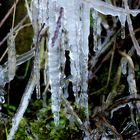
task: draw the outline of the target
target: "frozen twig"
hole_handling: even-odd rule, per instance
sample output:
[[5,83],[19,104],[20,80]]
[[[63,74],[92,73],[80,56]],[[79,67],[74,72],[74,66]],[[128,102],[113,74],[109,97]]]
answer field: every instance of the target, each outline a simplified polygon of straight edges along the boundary
[[14,2],[14,3],[7,13],[6,15],[0,23],[0,29],[1,27],[7,19],[12,12],[15,7],[19,1],[20,0],[16,0],[16,2]]
[[[106,15],[118,16],[119,18],[126,17],[127,14],[131,14],[131,15],[135,16],[140,13],[140,10],[130,10],[132,9],[126,10],[126,9],[114,6],[106,2],[104,2],[100,0],[92,0],[94,1],[90,0],[83,0],[88,3],[89,3],[91,8],[93,7],[94,9],[103,14]],[[123,19],[121,19],[125,21],[127,19],[125,18]],[[125,23],[124,21],[123,23]]]
[[121,74],[121,65],[119,65],[115,79],[115,82],[113,86],[111,91],[107,97],[106,102],[106,108],[108,108],[113,102],[114,97],[117,95],[117,88],[120,82]]
[[32,21],[31,11],[29,7],[28,1],[26,0],[25,0],[25,4],[27,11],[27,13],[29,17],[30,21]]
[[[18,66],[24,63],[29,60],[34,56],[35,52],[34,48],[31,49],[31,50],[25,53],[18,56],[17,57],[16,66]],[[3,67],[5,70],[6,71],[8,67],[8,62],[5,62],[3,66]]]
[[[31,59],[34,55],[34,48],[31,49],[31,50],[19,56],[17,56],[16,67],[22,64]],[[8,62],[6,62],[1,66],[0,73],[0,85],[4,86],[5,84],[5,83],[9,82],[9,79],[7,78],[8,68]]]
[[[15,33],[22,25],[27,19],[28,16],[26,15],[18,24],[18,25],[13,28],[13,33]],[[3,39],[4,40],[0,41],[0,46],[6,41],[10,34],[9,32]]]
[[7,41],[8,49],[8,79],[9,81],[13,80],[14,77],[16,72],[16,56],[15,41],[15,36],[13,35],[13,31],[11,30],[10,34]]
[[127,1],[128,0],[123,0],[124,2],[125,8],[128,13],[127,16],[127,21],[128,25],[131,38],[135,48],[138,55],[140,55],[140,47],[138,42],[136,38],[135,39],[135,35],[133,27],[132,22],[129,11],[130,11]]
[[20,122],[26,110],[28,105],[31,98],[31,96],[35,87],[36,82],[36,78],[34,74],[35,73],[32,73],[28,82],[25,90],[21,100],[20,104],[16,113],[12,121],[12,127],[8,136],[8,139],[6,140],[13,140],[15,134],[18,128]]

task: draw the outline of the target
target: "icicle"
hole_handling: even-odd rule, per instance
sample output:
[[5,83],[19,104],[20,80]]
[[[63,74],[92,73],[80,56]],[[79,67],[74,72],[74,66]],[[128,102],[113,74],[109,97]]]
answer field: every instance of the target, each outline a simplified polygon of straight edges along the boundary
[[120,17],[119,18],[121,25],[122,30],[124,28],[125,28],[126,17],[128,15],[125,15],[125,16],[120,14],[116,16]]
[[6,95],[6,91],[2,88],[4,87],[0,85],[0,96],[5,96]]
[[122,74],[126,75],[127,73],[127,63],[128,63],[126,59],[126,58],[123,57],[121,60],[121,66]]
[[[120,54],[125,57],[126,58],[124,58],[126,62],[125,61],[126,65],[128,62],[128,73],[127,80],[129,88],[129,91],[131,95],[135,98],[137,98],[137,91],[135,78],[134,65],[134,64],[131,57],[127,54],[123,52],[120,51]],[[131,118],[134,124],[137,125],[135,122],[133,113],[134,105],[133,103],[129,103],[129,106],[131,110]],[[137,103],[135,104],[137,107],[138,113],[139,111],[140,105]]]
[[37,81],[36,79],[36,98],[39,99],[41,98],[40,87],[40,53],[38,49],[37,49],[34,62],[34,69]]
[[83,107],[86,115],[88,121],[88,103],[87,86],[88,70],[87,66],[88,62],[88,44],[89,26],[90,28],[89,22],[90,24],[89,20],[90,14],[89,15],[90,7],[80,0],[81,1],[77,1],[73,0],[69,3],[64,2],[66,1],[60,0],[59,3],[64,9],[64,19],[65,19],[64,23],[64,27],[67,33],[68,42],[68,46],[67,49],[69,50],[70,54],[70,65],[72,78],[71,79],[73,85],[73,89],[76,103],[77,107]]
[[101,40],[101,35],[102,27],[101,26],[102,20],[99,15],[98,13],[97,25],[97,29],[98,43],[98,50],[101,50],[102,49]]
[[15,76],[16,68],[16,56],[15,41],[15,35],[14,37],[12,30],[7,40],[8,50],[8,79],[9,81],[13,80],[14,76]]
[[40,87],[40,50],[39,46],[40,48],[39,44],[40,45],[38,41],[34,44],[36,45],[35,48],[36,46],[35,51],[34,65],[34,71],[36,78],[36,98],[39,99],[41,98]]
[[61,84],[60,82],[61,86],[62,90],[63,88],[64,93],[64,97],[67,98],[68,98],[69,94],[68,95],[68,91],[69,77],[71,76],[66,77],[65,74],[65,62],[66,64],[65,51],[66,47],[65,40],[65,34],[66,33],[62,32],[60,40],[60,66],[61,76],[60,74],[61,80],[60,78],[61,82],[60,80]]
[[[49,62],[48,62],[50,81],[51,81],[52,103],[52,111],[54,114],[54,120],[56,117],[56,124],[58,120],[58,113],[60,109],[60,106],[58,109],[59,99],[59,92],[61,84],[59,86],[60,76],[62,80],[64,77],[64,75],[62,71],[60,73],[59,69],[60,65],[64,65],[65,60],[61,60],[65,58],[62,54],[62,59],[59,60],[59,51],[58,46],[61,46],[58,41],[62,42],[61,38],[59,37],[60,31],[59,21],[61,21],[61,11],[58,16],[56,15],[57,11],[57,6],[65,8],[64,9],[64,18],[65,20],[63,24],[64,24],[64,29],[65,29],[67,33],[68,43],[68,47],[66,47],[69,51],[70,52],[71,72],[72,77],[71,80],[73,85],[73,89],[75,97],[76,103],[79,106],[84,107],[86,114],[88,114],[88,106],[87,85],[87,78],[88,72],[87,68],[88,52],[88,46],[89,24],[89,13],[90,9],[84,5],[81,1],[77,1],[73,0],[69,3],[67,3],[62,0],[60,0],[58,4],[57,1],[49,1],[49,34],[50,36],[48,49],[49,51]],[[61,49],[60,54],[63,53]],[[54,78],[54,72],[56,76]],[[81,16],[79,17],[80,12]],[[88,14],[88,18],[86,17]],[[87,11],[84,10],[87,9]],[[54,102],[55,99],[55,104]]]
[[[52,104],[52,110],[54,117],[54,122],[56,126],[59,124],[59,120],[60,102],[60,90],[62,90],[60,86],[60,59],[59,61],[60,55],[60,42],[59,44],[60,38],[60,34],[61,22],[63,14],[63,8],[57,7],[58,6],[56,2],[51,0],[49,2],[49,7],[48,5],[49,11],[49,34],[48,51],[48,61],[49,75],[51,90],[52,96],[51,94]],[[57,8],[58,10],[60,12],[57,12]]]
[[97,39],[98,38],[97,33],[97,24],[98,16],[98,12],[94,10],[92,10],[93,26],[93,30],[94,44],[94,51],[96,52],[98,50],[98,46]]
[[[74,94],[77,106],[79,103],[79,97],[78,93],[80,90],[80,75],[79,58],[79,37],[79,29],[80,31],[79,24],[79,13],[80,7],[79,5],[80,1],[77,1],[73,0],[69,3],[64,2],[66,1],[61,0],[60,2],[64,8],[65,11],[64,14],[65,23],[64,21],[64,27],[66,30],[67,31],[68,45],[67,49],[69,50],[70,54],[71,69],[72,81]],[[70,17],[72,18],[69,18]]]
[[[49,25],[47,25],[48,21],[48,1],[46,0],[32,0],[31,7],[31,13],[34,9],[35,8],[37,10],[38,14],[37,13],[38,19],[38,21],[40,25],[45,24],[45,27]],[[32,16],[31,21],[33,21],[34,20]],[[32,13],[31,15],[33,16]]]
[[2,108],[1,106],[4,102],[5,104],[5,98],[3,97],[7,94],[6,93],[3,88],[4,87],[0,86],[0,112],[1,114],[1,110]]
[[105,15],[107,15],[118,16],[119,20],[120,20],[121,24],[122,27],[126,27],[125,26],[126,19],[128,14],[131,14],[133,16],[138,16],[136,15],[140,13],[140,10],[134,10],[126,9],[118,7],[116,7],[112,5],[102,1],[98,0],[90,1],[92,0],[83,0],[86,1],[88,3],[91,8],[93,8],[99,12]]
[[124,39],[125,39],[125,26],[122,26],[121,24],[121,38]]
[[134,68],[133,70],[129,64],[128,70],[128,74],[127,79],[129,87],[130,94],[135,94],[133,95],[137,94],[137,90],[136,86],[135,75]]
[[34,30],[34,36],[33,41],[35,48],[35,54],[34,67],[35,75],[37,80],[36,81],[36,98],[39,99],[41,98],[40,91],[40,33],[44,26],[43,22],[44,23],[43,19],[44,21],[44,18],[42,14],[43,11],[41,11],[46,9],[43,7],[45,3],[42,2],[46,2],[42,0],[40,1],[36,0],[32,1],[32,2],[31,8],[32,10],[32,22]]
[[[69,48],[70,52],[71,69],[72,80],[73,88],[73,89],[75,97],[76,103],[78,106],[79,102],[79,97],[78,93],[80,90],[80,75],[79,58],[79,52],[78,39],[79,41],[78,36],[78,29],[79,31],[78,27],[79,23],[78,18],[79,15],[78,14],[79,7],[78,3],[80,2],[73,0],[72,0],[70,6],[68,2],[66,9],[67,8],[68,8],[67,11],[66,15],[65,15],[67,19],[67,23],[66,28],[68,32],[69,45],[70,49]],[[71,13],[71,18],[69,18],[69,17]]]
[[[128,12],[126,9],[114,6],[106,2],[104,2],[100,0],[93,0],[95,1],[89,0],[85,0],[83,1],[87,2],[87,5],[88,3],[90,7],[93,8],[99,12],[105,15],[107,15],[118,16],[124,24],[124,22],[122,21],[126,21],[126,17],[127,14],[131,14],[133,16],[138,16],[136,15],[140,13],[140,10],[130,10],[130,8]],[[125,18],[123,18],[124,16]]]
[[[0,117],[1,115],[2,106],[1,105],[5,103],[5,98],[4,97],[6,94],[5,90],[3,89],[3,85],[0,85]],[[1,81],[1,77],[0,79]],[[1,82],[0,81],[0,83],[1,83]]]
[[0,65],[0,86],[4,87],[6,83],[6,81],[9,82],[9,80],[7,81],[5,77],[6,77],[4,68]]
[[45,57],[45,66],[43,74],[44,79],[44,83],[46,86],[49,80],[48,75],[48,66],[47,68],[48,64],[48,59],[46,58],[48,58],[47,54],[48,54],[46,49],[45,54],[46,54]]
[[88,86],[87,82],[88,80],[88,37],[89,33],[90,21],[89,19],[90,15],[90,9],[87,5],[86,6],[84,2],[82,5],[82,16],[81,20],[82,24],[81,37],[81,45],[80,43],[81,47],[80,58],[81,76],[81,87],[80,102],[81,106],[83,106],[87,119],[87,123],[88,121],[88,96],[87,92]]

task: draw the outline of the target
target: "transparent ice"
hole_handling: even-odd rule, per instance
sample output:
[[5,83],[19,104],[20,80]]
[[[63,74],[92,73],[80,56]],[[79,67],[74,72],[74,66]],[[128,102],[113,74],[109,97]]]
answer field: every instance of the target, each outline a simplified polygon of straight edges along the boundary
[[8,50],[8,77],[9,81],[13,80],[14,76],[15,76],[16,68],[16,56],[15,41],[15,37],[12,32],[12,30],[7,40]]
[[[48,70],[45,71],[46,77],[48,77],[51,89],[52,112],[54,116],[54,122],[56,126],[59,124],[59,118],[60,106],[65,101],[66,109],[71,111],[70,112],[81,127],[86,126],[87,128],[89,124],[88,103],[88,91],[87,93],[88,85],[88,51],[89,53],[88,44],[88,40],[90,25],[90,10],[94,10],[95,13],[100,13],[106,15],[117,16],[120,21],[122,28],[122,33],[124,34],[126,20],[129,24],[129,28],[131,37],[135,48],[140,55],[139,46],[134,34],[131,20],[130,15],[135,16],[140,13],[140,10],[130,10],[129,7],[122,8],[114,6],[106,2],[99,0],[73,0],[69,1],[63,0],[32,0],[29,8],[28,5],[27,0],[25,0],[28,13],[30,19],[33,27],[34,33],[33,43],[35,47],[34,52],[34,65],[33,74],[26,88],[25,92],[18,110],[13,120],[12,128],[9,135],[8,140],[13,139],[15,133],[18,127],[20,121],[26,109],[34,89],[36,86],[38,92],[40,84],[39,81],[40,81],[39,42],[40,38],[38,38],[41,31],[47,28],[48,37],[48,41],[46,47],[48,54],[48,61],[47,59]],[[75,101],[77,108],[84,107],[85,117],[83,123],[80,118],[74,112],[68,101],[66,99],[69,95],[67,88],[70,80],[72,82],[73,90],[75,98]],[[66,60],[65,55],[65,51],[69,51],[70,61],[71,78],[68,78],[68,84],[62,84],[67,78],[64,71],[65,67]],[[106,43],[106,39],[102,45],[98,38],[95,38],[95,42],[94,43],[96,52],[95,59],[95,65],[97,61],[99,56],[104,50],[104,43]],[[138,92],[135,88],[136,84],[134,80],[134,72],[129,66],[127,81],[128,79],[128,84],[132,83],[130,87],[130,92]],[[95,37],[96,35],[100,36],[101,30],[100,26],[101,22],[100,18],[93,14],[93,18],[95,18],[96,28],[94,33]],[[8,61],[9,68],[13,70],[8,69],[12,76],[11,77],[9,73],[10,80],[14,77],[15,69],[12,69]],[[90,139],[90,136],[87,130],[84,128],[85,135],[84,139]],[[5,81],[1,81],[4,79],[1,75],[6,72],[0,71],[0,83],[5,84]],[[107,32],[108,39],[113,33]],[[13,58],[12,64],[17,65],[17,64]],[[13,53],[11,56],[15,56],[15,51]],[[97,53],[97,49],[102,50]],[[123,73],[126,73],[125,69]],[[121,36],[124,38],[125,36]],[[25,60],[21,58],[21,60]]]
[[127,62],[126,58],[122,58],[121,63],[122,74],[126,75],[127,73],[127,68],[128,60]]
[[[66,2],[63,0],[49,0],[48,5],[44,5],[40,3],[41,8],[37,7],[42,11],[47,9],[46,19],[48,15],[48,22],[47,20],[49,31],[48,56],[48,60],[49,76],[51,88],[52,98],[52,111],[54,114],[54,120],[59,121],[60,101],[60,95],[62,91],[61,84],[61,79],[65,78],[64,72],[61,69],[61,65],[65,63],[65,58],[62,54],[62,59],[60,56],[62,50],[60,48],[64,45],[61,45],[62,39],[63,34],[67,42],[67,46],[62,49],[70,51],[70,66],[72,78],[71,77],[75,99],[77,106],[81,106],[85,108],[85,112],[88,117],[88,96],[87,92],[88,84],[87,86],[88,70],[87,66],[88,62],[88,40],[90,24],[90,10],[94,8],[95,13],[99,12],[100,13],[106,15],[118,16],[119,21],[120,20],[122,28],[122,34],[123,32],[122,38],[124,38],[125,32],[124,33],[126,19],[128,14],[135,16],[140,12],[139,10],[127,10],[123,8],[117,7],[105,2],[98,0],[90,1],[92,0],[71,0],[71,2]],[[96,33],[100,36],[101,30],[99,26],[101,23],[101,19],[94,17],[96,20],[95,21],[97,30],[95,29]],[[102,45],[99,40],[97,45],[97,40],[95,37],[95,48],[101,50],[103,45]],[[63,13],[60,13],[60,9],[63,9]],[[64,34],[61,30],[65,31],[65,36]],[[98,53],[95,60],[98,59]],[[41,20],[44,24],[45,20]],[[56,121],[55,124],[59,124]],[[95,16],[97,14],[92,15]],[[39,1],[42,2],[44,1]]]

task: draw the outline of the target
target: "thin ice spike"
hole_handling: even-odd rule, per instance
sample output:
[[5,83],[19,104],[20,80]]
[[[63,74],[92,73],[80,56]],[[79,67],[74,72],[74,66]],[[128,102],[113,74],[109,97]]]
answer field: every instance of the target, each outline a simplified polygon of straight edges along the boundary
[[14,76],[15,76],[16,68],[16,56],[15,41],[15,35],[14,37],[12,30],[7,40],[8,50],[8,77],[9,81],[13,80]]

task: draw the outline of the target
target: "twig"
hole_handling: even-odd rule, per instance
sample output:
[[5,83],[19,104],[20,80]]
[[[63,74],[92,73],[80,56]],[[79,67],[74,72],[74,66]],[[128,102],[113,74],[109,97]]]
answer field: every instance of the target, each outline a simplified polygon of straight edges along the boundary
[[[19,26],[23,26],[22,25],[26,20],[28,16],[26,15],[19,23],[18,25],[13,28],[13,32],[14,32],[19,28],[21,27]],[[6,41],[10,34],[9,32],[3,39],[4,40],[0,41],[0,46]]]
[[112,104],[113,100],[117,93],[117,91],[116,91],[118,86],[120,82],[121,72],[121,65],[119,65],[116,76],[114,81],[116,82],[114,84],[111,91],[107,97],[106,102],[106,108],[108,108],[108,106]]
[[36,83],[36,77],[33,71],[32,72],[32,73],[28,82],[25,90],[21,100],[20,104],[16,113],[13,119],[12,123],[12,127],[8,136],[8,139],[6,140],[13,140],[13,138],[18,128],[20,121],[22,118],[26,110],[28,105],[31,98],[31,96],[35,87]]
[[140,101],[140,95],[136,96],[138,97],[136,98],[132,95],[128,95],[130,96],[127,96],[115,101],[112,105],[107,108],[106,109],[105,111],[109,112],[114,109],[119,107],[120,106],[127,104],[134,101]]
[[99,95],[99,94],[103,92],[101,91],[104,91],[108,86],[110,79],[111,72],[112,68],[113,61],[115,48],[116,40],[116,38],[113,39],[115,39],[114,42],[113,49],[111,50],[110,51],[104,58],[101,63],[97,68],[95,72],[92,74],[95,75],[95,74],[106,60],[110,58],[111,55],[110,65],[109,68],[108,77],[106,85],[102,88],[96,91],[91,93],[90,95],[97,94],[95,95]]
[[124,2],[125,8],[128,13],[127,14],[127,21],[130,34],[131,38],[135,48],[138,55],[140,56],[140,47],[138,42],[136,38],[135,37],[134,29],[133,28],[131,19],[129,11],[130,11],[127,1],[128,0],[123,0]]
[[[5,16],[0,23],[0,29],[1,27],[7,19],[15,7],[19,1],[20,0],[16,0],[16,2],[14,2],[14,3]],[[0,46],[1,46],[1,45],[0,44]]]
[[110,125],[110,124],[106,118],[102,115],[100,115],[100,116],[104,122],[107,127],[110,128],[111,131],[117,135],[115,136],[117,136],[121,139],[119,140],[123,140],[122,136],[120,135],[122,134],[119,134],[114,126]]

